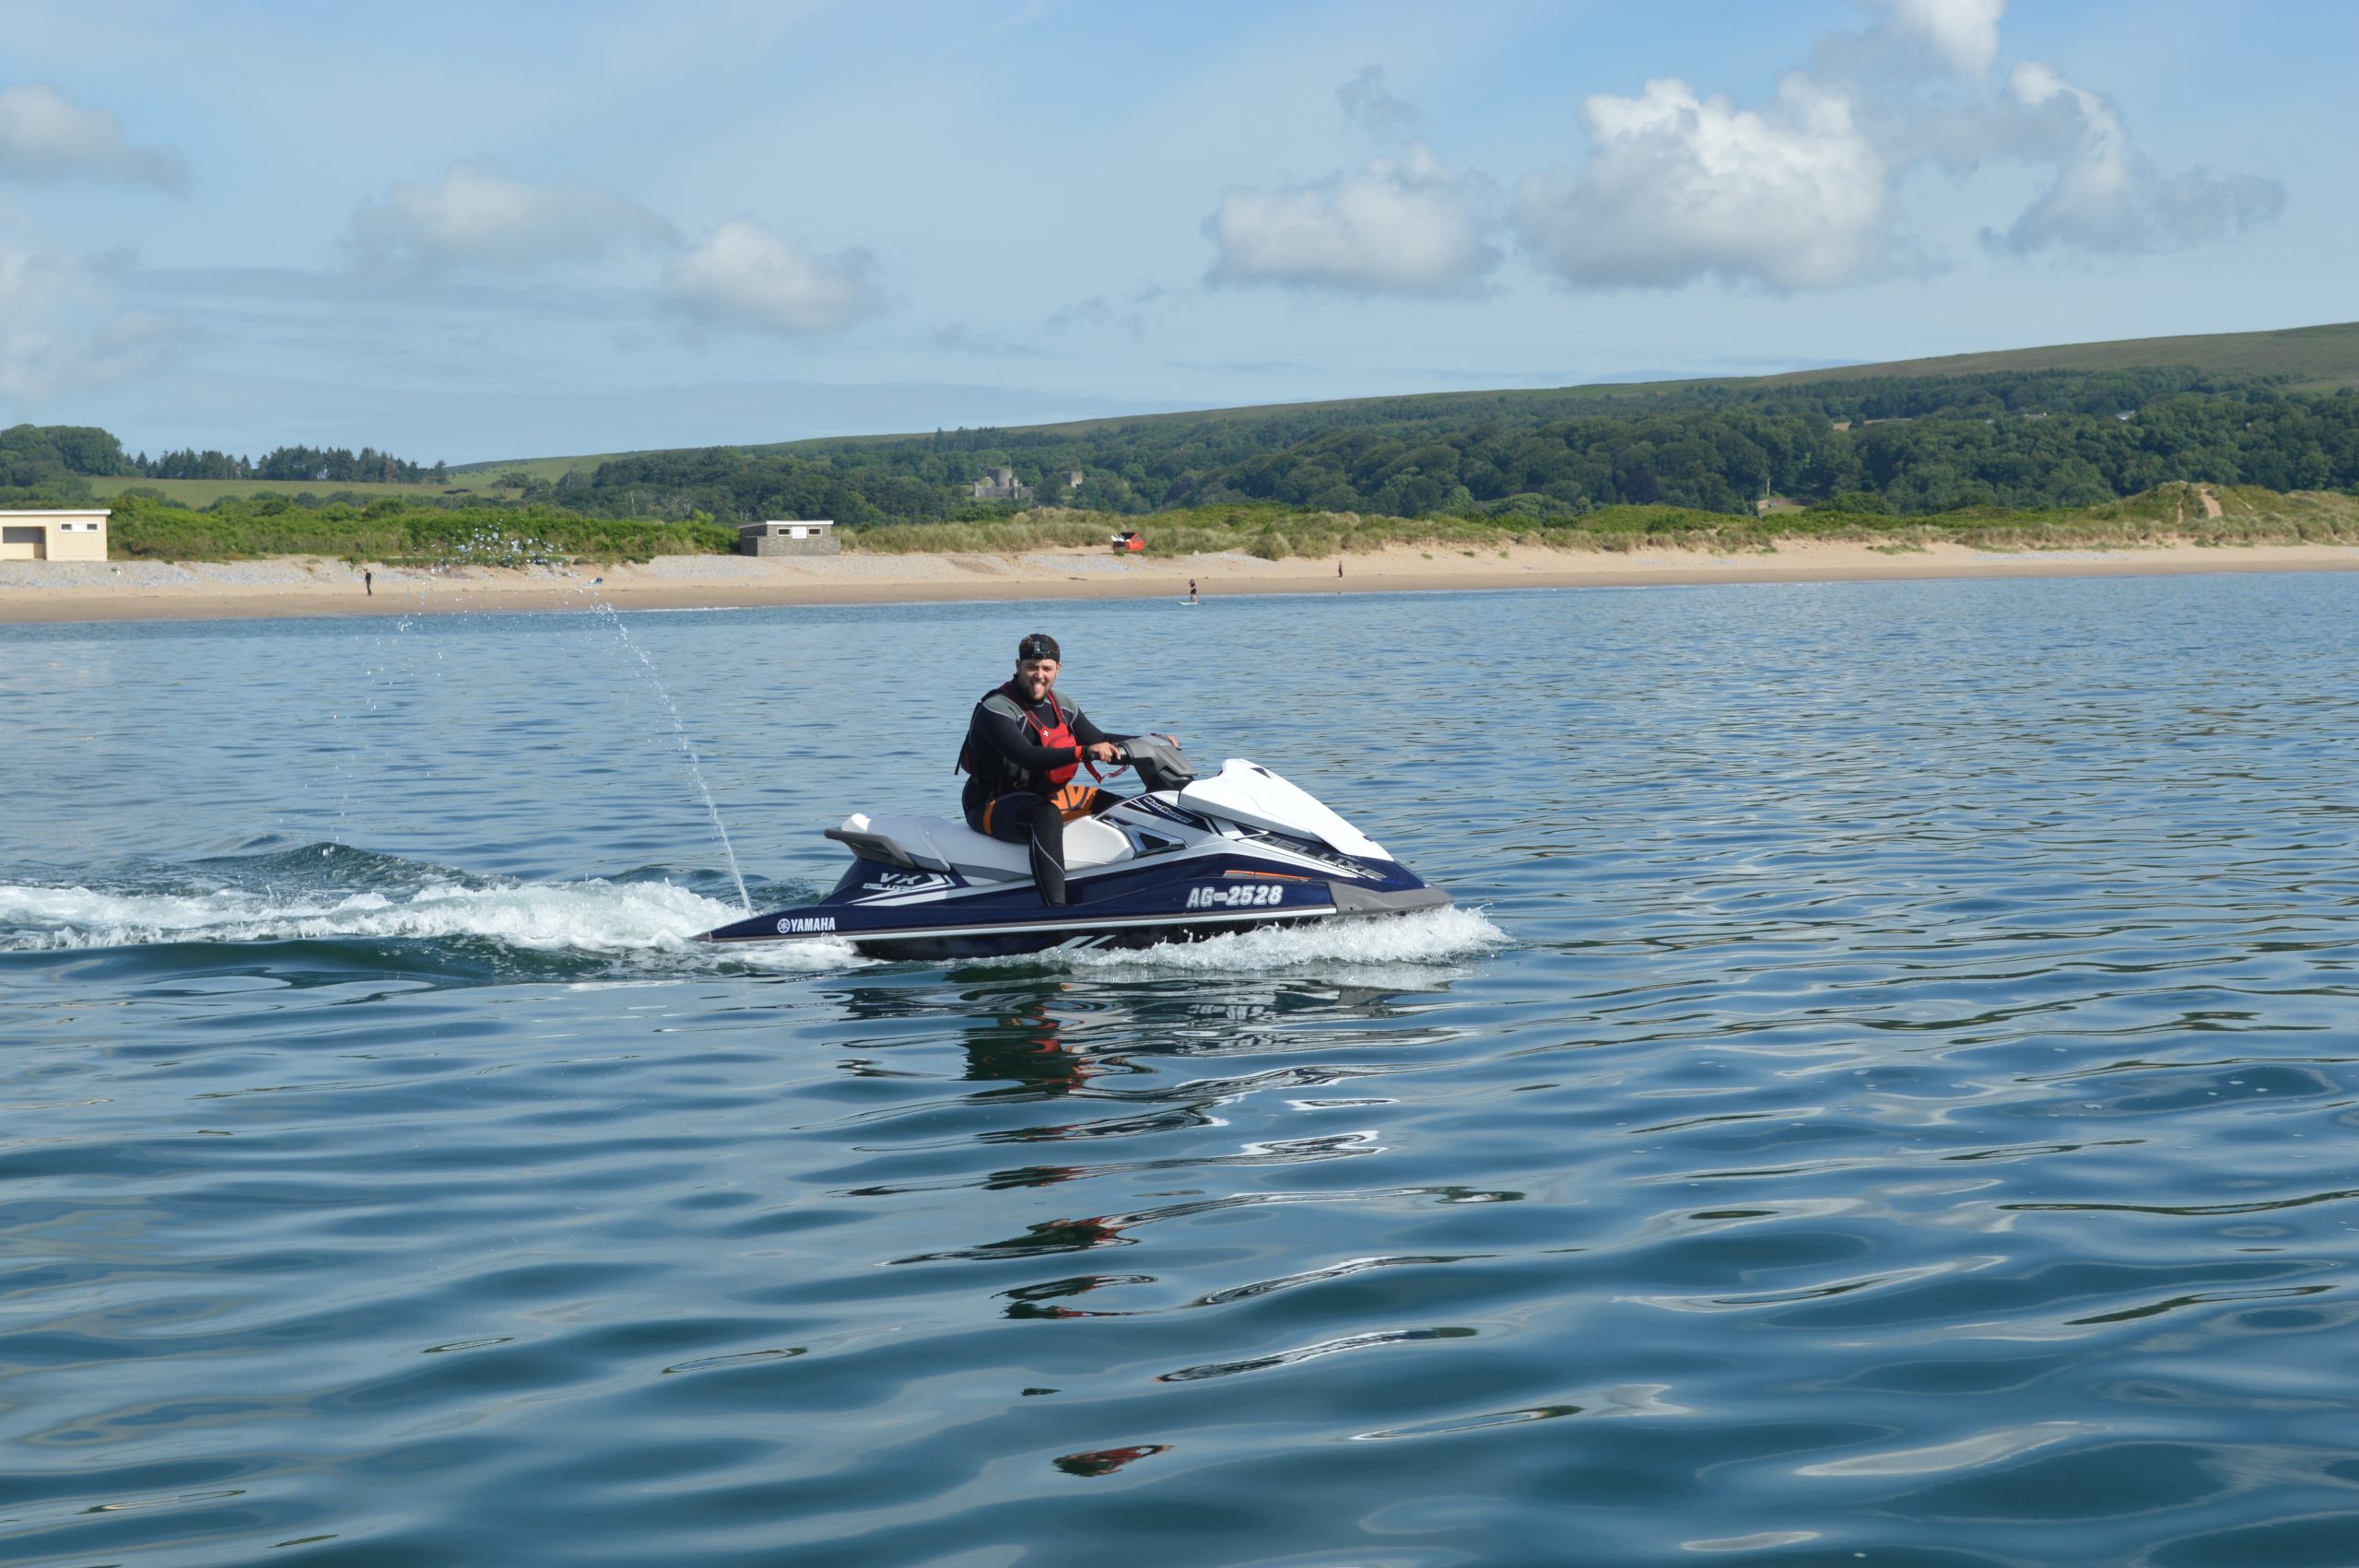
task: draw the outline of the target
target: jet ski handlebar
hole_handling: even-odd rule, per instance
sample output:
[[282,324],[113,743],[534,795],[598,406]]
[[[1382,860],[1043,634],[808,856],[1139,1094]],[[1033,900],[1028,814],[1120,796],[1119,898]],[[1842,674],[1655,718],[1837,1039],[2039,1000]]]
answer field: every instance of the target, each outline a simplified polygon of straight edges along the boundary
[[1193,781],[1198,775],[1176,743],[1164,735],[1139,735],[1120,743],[1123,759],[1135,768],[1143,786],[1150,791],[1178,790]]

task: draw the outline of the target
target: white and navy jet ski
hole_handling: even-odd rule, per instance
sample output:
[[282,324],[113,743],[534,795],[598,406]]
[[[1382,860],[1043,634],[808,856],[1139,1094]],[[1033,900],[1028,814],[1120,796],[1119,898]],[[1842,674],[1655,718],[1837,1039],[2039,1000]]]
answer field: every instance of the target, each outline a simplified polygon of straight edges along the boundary
[[720,943],[828,941],[851,943],[863,956],[938,961],[1070,949],[1141,947],[1269,927],[1440,908],[1452,901],[1308,792],[1253,762],[1231,758],[1215,776],[1196,778],[1174,745],[1144,736],[1123,746],[1145,790],[1102,813],[1068,821],[1063,831],[1069,904],[1045,907],[1030,873],[1027,846],[1000,841],[941,817],[856,813],[825,835],[851,848],[853,863],[824,899],[717,928],[698,939]]

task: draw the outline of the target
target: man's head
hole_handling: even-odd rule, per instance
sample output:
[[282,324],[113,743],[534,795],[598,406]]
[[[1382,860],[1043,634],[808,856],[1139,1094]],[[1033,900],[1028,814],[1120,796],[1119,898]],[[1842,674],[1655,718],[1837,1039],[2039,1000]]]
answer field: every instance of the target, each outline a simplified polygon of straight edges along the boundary
[[1027,700],[1036,703],[1041,700],[1052,687],[1061,666],[1060,648],[1054,638],[1045,633],[1033,633],[1022,638],[1017,652],[1015,684]]

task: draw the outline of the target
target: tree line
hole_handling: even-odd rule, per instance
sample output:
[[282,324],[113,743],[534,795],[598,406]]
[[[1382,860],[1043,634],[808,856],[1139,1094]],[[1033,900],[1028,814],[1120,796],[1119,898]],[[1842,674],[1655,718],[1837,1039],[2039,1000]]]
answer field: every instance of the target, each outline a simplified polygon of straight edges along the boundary
[[147,453],[128,454],[117,437],[101,427],[20,425],[0,431],[0,487],[16,488],[65,485],[76,478],[111,477],[334,483],[446,484],[450,474],[444,462],[424,466],[368,446],[358,451],[281,445],[258,459],[190,448],[149,457]]
[[126,460],[119,474],[150,478],[280,481],[341,484],[366,483],[426,484],[448,483],[448,464],[439,461],[428,467],[366,446],[358,451],[295,446],[277,448],[256,460],[209,451],[168,451],[151,459],[144,452]]

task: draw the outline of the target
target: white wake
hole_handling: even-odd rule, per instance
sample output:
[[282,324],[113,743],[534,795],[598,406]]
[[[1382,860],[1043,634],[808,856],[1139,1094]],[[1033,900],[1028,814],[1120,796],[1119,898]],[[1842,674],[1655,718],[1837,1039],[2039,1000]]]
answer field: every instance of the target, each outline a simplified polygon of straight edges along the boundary
[[1377,965],[1437,964],[1493,951],[1509,944],[1508,934],[1478,910],[1455,906],[1419,913],[1272,927],[1191,942],[1168,942],[1139,950],[1060,952],[1044,956],[1076,968],[1141,968],[1248,974],[1314,965]]
[[312,940],[479,938],[521,949],[611,954],[682,948],[697,934],[742,917],[737,908],[669,883],[616,883],[595,879],[579,883],[486,888],[439,884],[391,895],[375,892],[261,893],[230,889],[192,894],[144,894],[0,883],[0,950],[27,951],[135,946],[167,942]]

